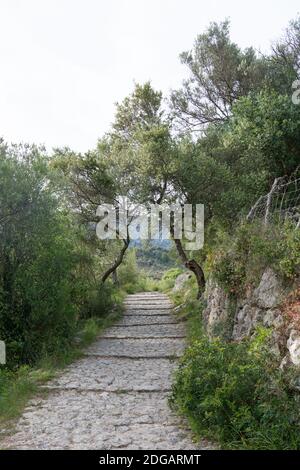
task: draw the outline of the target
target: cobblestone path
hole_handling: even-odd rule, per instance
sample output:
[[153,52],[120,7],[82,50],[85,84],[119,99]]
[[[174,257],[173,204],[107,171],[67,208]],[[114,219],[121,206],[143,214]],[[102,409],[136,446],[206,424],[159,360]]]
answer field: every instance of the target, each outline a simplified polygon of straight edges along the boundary
[[[125,302],[126,309],[122,318],[117,325],[107,330],[85,353],[85,357],[70,365],[61,376],[48,383],[46,387],[50,390],[45,398],[35,398],[29,403],[17,425],[15,433],[4,440],[1,447],[15,449],[178,449],[199,449],[192,441],[190,433],[180,419],[169,410],[167,401],[176,360],[183,352],[185,331],[183,323],[178,323],[172,313],[172,305],[167,296],[157,293],[143,293],[128,296]],[[206,448],[207,444],[203,443],[202,448]]]

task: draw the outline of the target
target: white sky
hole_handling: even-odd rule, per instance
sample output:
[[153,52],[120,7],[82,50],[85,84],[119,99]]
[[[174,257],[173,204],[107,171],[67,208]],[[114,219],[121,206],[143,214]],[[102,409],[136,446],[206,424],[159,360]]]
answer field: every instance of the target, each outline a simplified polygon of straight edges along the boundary
[[50,151],[53,146],[68,146],[79,151],[85,151],[95,146],[98,137],[108,130],[114,114],[114,104],[132,91],[134,81],[143,82],[150,79],[154,87],[167,94],[171,88],[177,88],[186,74],[185,67],[181,65],[178,56],[181,51],[190,49],[197,34],[201,33],[211,21],[221,21],[227,17],[231,19],[232,39],[244,48],[250,45],[267,51],[271,41],[281,35],[289,20],[294,18],[300,10],[299,0],[183,0],[0,0],[0,135],[10,142],[32,142],[45,144]]

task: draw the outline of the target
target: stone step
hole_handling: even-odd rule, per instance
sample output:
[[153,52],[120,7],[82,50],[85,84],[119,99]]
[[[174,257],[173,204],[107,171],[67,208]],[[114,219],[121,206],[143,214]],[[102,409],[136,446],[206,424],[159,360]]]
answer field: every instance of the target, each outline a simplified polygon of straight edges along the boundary
[[108,391],[168,391],[170,387],[172,375],[176,367],[176,363],[169,359],[162,358],[152,359],[138,358],[134,359],[117,357],[111,358],[85,357],[66,369],[64,373],[59,378],[52,380],[49,384],[45,386],[48,389],[69,389],[81,391],[95,390]]
[[160,337],[164,337],[168,338],[175,337],[185,337],[185,330],[183,325],[177,324],[171,324],[167,325],[145,325],[116,327],[112,327],[107,330],[102,334],[102,338],[128,338],[132,337],[136,338],[149,337],[153,338]]
[[135,316],[144,317],[150,317],[154,316],[163,317],[168,317],[173,316],[171,317],[175,318],[172,314],[172,310],[151,310],[147,309],[139,311],[135,309],[131,310],[125,310],[123,316],[124,317],[128,317],[132,316],[137,317]]
[[156,291],[154,292],[147,292],[141,293],[129,294],[128,293],[127,298],[144,297],[162,297],[168,299],[170,298],[166,295],[166,294]]
[[170,299],[164,298],[152,297],[148,297],[150,298],[134,298],[130,299],[126,298],[124,303],[129,302],[135,303],[139,302],[143,303],[144,302],[154,302],[152,303],[160,302],[164,302],[173,303],[169,301],[171,300]]
[[138,303],[134,304],[134,303],[133,303],[124,304],[125,309],[128,310],[135,309],[140,310],[147,309],[151,310],[160,309],[166,309],[170,310],[174,307],[173,306],[172,304],[160,303],[155,304],[145,303],[144,304]]
[[145,302],[157,303],[162,302],[169,303],[171,304],[170,300],[165,298],[152,298],[153,297],[149,298],[131,299],[126,298],[124,302],[127,303],[147,303]]
[[173,307],[174,306],[166,306],[161,304],[157,305],[146,305],[148,304],[142,305],[142,306],[138,304],[136,305],[131,304],[126,306],[125,305],[125,310],[128,311],[133,311],[133,310],[137,311],[150,310],[148,311],[166,310],[170,312],[172,311]]
[[162,302],[171,304],[172,302],[167,298],[160,298],[154,297],[156,298],[151,297],[147,298],[134,298],[128,299],[128,297],[127,297],[124,302],[126,303],[128,302],[135,303],[139,303],[148,302],[157,303]]
[[170,302],[170,298],[169,298],[166,296],[157,295],[155,296],[142,296],[126,297],[125,301],[146,301],[150,300],[155,301],[161,300],[162,301],[166,301]]
[[174,338],[170,339],[162,338],[148,339],[150,338],[130,339],[120,339],[116,338],[112,339],[104,338],[99,340],[89,347],[86,352],[86,355],[93,356],[93,355],[111,357],[134,357],[136,358],[141,357],[145,358],[150,357],[170,358],[171,357],[179,357],[183,354],[185,346],[185,341],[182,339]]
[[114,325],[115,327],[124,326],[146,325],[161,324],[178,324],[178,322],[175,317],[176,316],[166,314],[164,315],[136,315],[124,315],[120,321]]
[[33,400],[20,421],[16,433],[8,437],[5,444],[7,448],[28,449],[78,449],[95,450],[134,449],[149,450],[156,449],[167,450],[194,450],[198,448],[191,440],[190,432],[186,428],[181,421],[168,407],[168,394],[164,392],[153,393],[145,392],[134,392],[126,394],[118,393],[111,393],[64,391],[57,390],[50,394],[46,398]]

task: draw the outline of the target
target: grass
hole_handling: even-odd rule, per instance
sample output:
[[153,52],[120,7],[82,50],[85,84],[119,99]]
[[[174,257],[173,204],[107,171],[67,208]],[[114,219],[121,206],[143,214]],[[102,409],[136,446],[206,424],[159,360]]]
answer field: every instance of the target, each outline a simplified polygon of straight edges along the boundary
[[124,283],[122,287],[128,295],[129,294],[133,294],[141,292],[145,292],[158,291],[158,281],[150,277],[149,277],[143,273],[142,272],[138,279],[134,282]]
[[44,384],[55,376],[65,367],[74,361],[82,357],[84,349],[90,344],[107,328],[114,324],[121,317],[121,309],[119,308],[102,317],[98,318],[90,318],[80,323],[77,333],[73,343],[70,347],[51,356],[45,356],[33,367],[25,365],[21,366],[15,371],[9,371],[4,369],[0,370],[0,425],[2,434],[9,432],[14,424],[14,420],[19,417],[30,399],[36,394],[41,391],[40,386]]

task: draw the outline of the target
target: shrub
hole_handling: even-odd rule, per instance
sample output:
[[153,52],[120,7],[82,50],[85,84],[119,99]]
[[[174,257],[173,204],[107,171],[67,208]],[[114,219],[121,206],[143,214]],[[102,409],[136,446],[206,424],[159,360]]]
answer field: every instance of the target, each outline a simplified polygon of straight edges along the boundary
[[295,228],[293,224],[286,224],[284,228],[283,238],[279,241],[278,246],[278,250],[280,253],[280,258],[278,262],[278,269],[285,277],[289,279],[293,279],[297,278],[300,274],[300,230]]
[[118,271],[118,279],[120,288],[125,292],[131,294],[138,292],[158,290],[158,286],[156,281],[147,275],[147,272],[140,269],[137,264],[136,249],[131,247],[127,252],[125,260],[119,268]]
[[280,225],[272,224],[266,227],[258,221],[254,223],[243,223],[235,230],[233,234],[222,235],[221,243],[207,257],[208,261],[206,265],[207,269],[221,286],[228,292],[239,295],[243,294],[247,286],[255,286],[259,280],[264,270],[268,267],[272,267],[281,276],[288,281],[293,281],[300,275],[300,232],[296,229],[295,225],[288,222]]
[[137,284],[139,279],[139,273],[137,265],[136,256],[136,252],[135,248],[130,248],[127,252],[124,262],[121,265],[118,270],[118,278],[120,285],[125,287],[125,289],[131,285],[133,286]]
[[110,309],[114,306],[116,300],[115,298],[116,290],[112,283],[108,282],[105,284],[101,284],[99,283],[98,287],[94,286],[90,289],[88,298],[86,298],[81,310],[80,314],[80,318],[84,319],[91,318],[98,318],[103,316],[108,313]]
[[181,362],[173,389],[171,401],[172,406],[189,417],[194,428],[200,435],[218,439],[223,447],[263,449],[300,449],[300,398],[298,394],[292,391],[289,385],[288,377],[283,375],[274,359],[269,357],[263,345],[266,336],[263,330],[253,342],[231,343],[224,343],[219,340],[210,341],[203,335],[188,348]]
[[159,290],[162,291],[167,291],[173,288],[175,283],[176,278],[183,272],[182,269],[178,268],[171,268],[164,273],[159,283]]
[[[42,150],[35,147],[15,147],[11,149],[0,145],[1,158],[0,164],[0,339],[6,342],[7,350],[8,368],[20,364],[33,364],[45,355],[49,355],[64,350],[71,344],[83,306],[87,304],[87,300],[92,284],[88,279],[93,277],[85,267],[90,264],[92,256],[86,256],[83,247],[82,240],[74,228],[73,218],[65,213],[59,202],[48,166],[48,161]],[[91,316],[100,310],[98,297],[97,304],[89,307]],[[100,297],[102,302],[107,301],[108,295]]]

